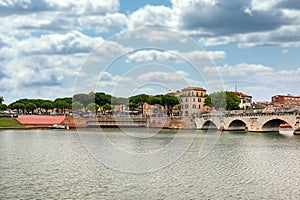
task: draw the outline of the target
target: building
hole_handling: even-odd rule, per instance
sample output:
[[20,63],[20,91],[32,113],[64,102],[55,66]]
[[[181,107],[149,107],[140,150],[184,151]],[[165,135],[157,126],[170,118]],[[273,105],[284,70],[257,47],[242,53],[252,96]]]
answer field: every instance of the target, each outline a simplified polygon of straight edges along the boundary
[[252,96],[245,94],[241,92],[235,92],[236,96],[238,97],[240,101],[239,106],[242,109],[248,109],[252,108]]
[[271,100],[273,105],[275,106],[273,107],[287,107],[300,106],[300,96],[297,96],[289,94],[287,95],[278,95],[272,96]]
[[181,115],[186,116],[192,116],[193,114],[197,114],[205,111],[204,105],[204,101],[206,97],[206,90],[202,88],[198,87],[189,87],[182,89],[182,92],[179,98],[180,98],[180,103]]

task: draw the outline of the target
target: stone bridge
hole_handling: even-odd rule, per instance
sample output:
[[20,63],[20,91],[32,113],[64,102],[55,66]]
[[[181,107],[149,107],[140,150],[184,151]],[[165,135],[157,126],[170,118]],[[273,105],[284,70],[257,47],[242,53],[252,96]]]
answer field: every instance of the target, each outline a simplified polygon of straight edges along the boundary
[[218,112],[202,115],[195,118],[195,121],[197,129],[207,129],[230,130],[228,131],[237,130],[245,130],[253,132],[268,132],[279,131],[280,125],[285,124],[287,128],[289,128],[295,135],[300,133],[299,121],[300,121],[300,111],[294,112],[248,112],[244,111],[244,112],[237,114],[230,112]]

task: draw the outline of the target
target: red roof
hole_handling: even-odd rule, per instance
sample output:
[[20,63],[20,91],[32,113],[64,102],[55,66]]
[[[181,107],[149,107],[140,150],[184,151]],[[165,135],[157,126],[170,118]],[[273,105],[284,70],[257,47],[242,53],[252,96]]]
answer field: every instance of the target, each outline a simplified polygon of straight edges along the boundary
[[18,116],[17,120],[21,123],[25,125],[51,125],[58,124],[62,123],[65,118],[65,116],[41,116],[29,115],[27,116]]
[[252,96],[245,94],[241,92],[235,92],[236,95],[240,98],[252,98]]

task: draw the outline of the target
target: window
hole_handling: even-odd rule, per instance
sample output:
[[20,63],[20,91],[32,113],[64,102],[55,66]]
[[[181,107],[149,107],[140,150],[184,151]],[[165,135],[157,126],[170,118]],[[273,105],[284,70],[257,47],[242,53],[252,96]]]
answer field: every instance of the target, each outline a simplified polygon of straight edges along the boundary
[[197,107],[196,104],[193,104],[192,107],[194,109],[198,108]]
[[198,108],[201,109],[201,105],[198,105]]
[[198,98],[198,102],[201,102],[201,98]]
[[186,102],[188,102],[188,98],[186,98]]
[[193,98],[193,102],[195,102],[195,98]]

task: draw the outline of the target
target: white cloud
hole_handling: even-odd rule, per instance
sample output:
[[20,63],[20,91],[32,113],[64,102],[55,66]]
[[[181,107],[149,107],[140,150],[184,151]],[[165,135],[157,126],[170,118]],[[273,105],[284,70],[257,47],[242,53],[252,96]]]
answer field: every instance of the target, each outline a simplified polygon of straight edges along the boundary
[[239,91],[252,95],[256,101],[263,100],[269,100],[271,96],[278,94],[287,93],[293,93],[293,91],[298,91],[298,86],[300,83],[299,77],[300,73],[300,68],[293,70],[276,70],[268,66],[253,64],[242,63],[234,66],[227,65],[215,67],[205,67],[204,71],[208,77],[213,77],[215,73],[220,72],[222,76],[223,81],[227,90],[234,90],[234,85],[236,84]]
[[171,9],[167,7],[163,6],[152,6],[148,5],[144,7],[131,14],[129,17],[128,26],[129,30],[132,30],[137,28],[153,26],[160,27],[176,27],[176,23],[177,23],[173,18],[174,16]]
[[168,62],[183,63],[187,61],[189,62],[196,63],[206,63],[211,61],[211,60],[215,62],[223,61],[226,57],[226,53],[222,51],[207,51],[209,52],[198,50],[199,51],[183,52],[179,52],[175,50],[171,51],[146,50],[139,50],[127,56],[127,58],[126,62],[150,62],[154,61],[161,62]]

